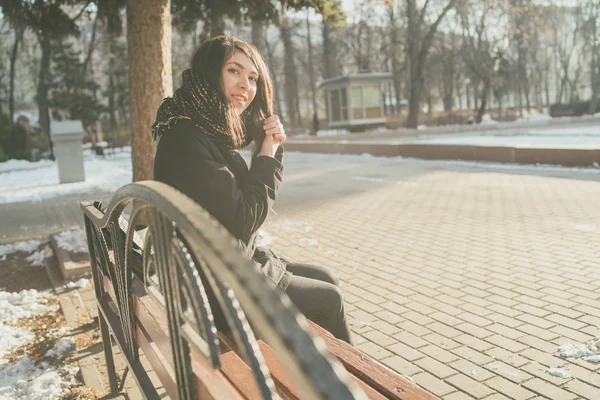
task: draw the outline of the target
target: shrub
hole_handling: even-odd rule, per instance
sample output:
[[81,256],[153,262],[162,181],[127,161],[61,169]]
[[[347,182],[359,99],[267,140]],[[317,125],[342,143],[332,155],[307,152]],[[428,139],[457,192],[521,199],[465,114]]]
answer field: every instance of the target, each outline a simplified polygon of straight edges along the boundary
[[0,146],[3,150],[4,157],[8,159],[22,159],[31,160],[31,150],[27,130],[21,125],[17,123],[13,123],[7,115],[0,115]]
[[[554,117],[565,116],[581,116],[590,113],[590,107],[591,99],[586,101],[580,101],[567,104],[563,104],[559,103],[553,104],[550,108],[550,115]],[[598,103],[595,110],[591,110],[593,114],[600,109]]]

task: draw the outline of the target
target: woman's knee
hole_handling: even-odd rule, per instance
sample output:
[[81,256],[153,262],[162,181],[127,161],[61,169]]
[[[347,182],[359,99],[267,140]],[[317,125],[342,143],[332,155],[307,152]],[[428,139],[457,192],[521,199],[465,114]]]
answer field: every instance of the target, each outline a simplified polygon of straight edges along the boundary
[[340,283],[339,279],[333,271],[327,267],[314,265],[310,264],[294,263],[289,265],[288,268],[290,271],[296,275],[318,280],[332,284],[339,287]]
[[344,305],[343,296],[340,288],[332,284],[328,284],[324,292],[323,297],[323,303],[324,317],[328,317],[332,315],[337,314],[344,312]]

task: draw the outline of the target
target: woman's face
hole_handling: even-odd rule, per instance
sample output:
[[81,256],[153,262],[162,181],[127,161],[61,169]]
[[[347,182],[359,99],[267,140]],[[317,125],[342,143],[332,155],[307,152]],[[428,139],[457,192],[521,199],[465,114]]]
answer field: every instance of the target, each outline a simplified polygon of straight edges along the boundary
[[227,100],[233,104],[240,113],[248,107],[255,97],[257,89],[257,83],[259,76],[256,67],[249,57],[243,53],[238,51],[229,59],[225,63],[222,70],[222,77],[224,92]]

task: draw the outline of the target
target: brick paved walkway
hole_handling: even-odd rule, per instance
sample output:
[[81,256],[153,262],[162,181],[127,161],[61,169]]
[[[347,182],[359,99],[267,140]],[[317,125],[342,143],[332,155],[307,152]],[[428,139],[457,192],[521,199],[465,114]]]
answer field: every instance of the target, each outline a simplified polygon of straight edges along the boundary
[[[556,349],[561,343],[580,343],[600,337],[600,175],[566,170],[547,171],[531,168],[475,168],[444,163],[350,156],[305,156],[298,153],[287,155],[288,174],[276,210],[279,214],[270,218],[265,229],[274,238],[271,246],[294,259],[324,264],[334,268],[342,280],[356,341],[361,349],[445,399],[600,399],[600,365],[578,360],[557,358]],[[555,378],[546,373],[547,367],[563,367],[573,378]]]
[[[329,265],[341,276],[357,346],[443,398],[451,400],[466,399],[600,399],[600,364],[556,357],[557,346],[566,342],[581,343],[600,336],[600,174],[564,169],[544,170],[511,166],[486,167],[466,164],[350,156],[309,155],[294,153],[286,154],[286,179],[274,211],[264,230],[275,238],[270,245],[293,259]],[[11,225],[0,226],[0,234],[6,242],[20,227],[15,213],[42,212],[41,204],[0,206],[0,221],[13,214]],[[50,214],[70,216],[74,211],[62,211],[60,198],[43,205],[55,211],[47,212],[47,226],[55,223]],[[553,378],[545,372],[548,367],[561,367],[571,374],[571,379]],[[77,219],[65,216],[65,224]],[[41,224],[30,233],[45,229]]]

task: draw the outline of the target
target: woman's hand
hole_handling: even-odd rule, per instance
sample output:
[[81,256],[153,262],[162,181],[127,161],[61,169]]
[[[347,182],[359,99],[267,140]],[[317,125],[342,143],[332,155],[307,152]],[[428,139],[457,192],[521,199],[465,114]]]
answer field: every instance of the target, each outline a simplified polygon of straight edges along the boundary
[[279,119],[278,115],[273,115],[264,120],[265,138],[263,142],[261,150],[259,155],[265,155],[269,156],[274,157],[276,151],[279,146],[286,140],[286,136],[284,128]]

